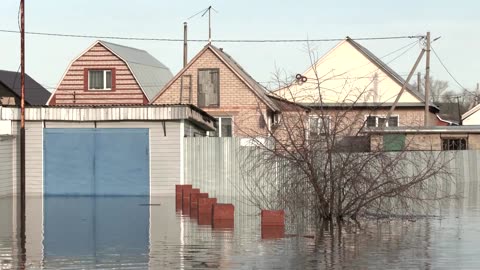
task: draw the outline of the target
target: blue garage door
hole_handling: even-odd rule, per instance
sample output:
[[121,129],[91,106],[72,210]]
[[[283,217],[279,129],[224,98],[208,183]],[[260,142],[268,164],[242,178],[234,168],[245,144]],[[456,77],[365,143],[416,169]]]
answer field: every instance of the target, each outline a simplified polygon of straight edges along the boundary
[[44,133],[44,195],[68,195],[91,196],[101,195],[112,196],[144,196],[149,195],[149,129],[65,129],[45,128]]

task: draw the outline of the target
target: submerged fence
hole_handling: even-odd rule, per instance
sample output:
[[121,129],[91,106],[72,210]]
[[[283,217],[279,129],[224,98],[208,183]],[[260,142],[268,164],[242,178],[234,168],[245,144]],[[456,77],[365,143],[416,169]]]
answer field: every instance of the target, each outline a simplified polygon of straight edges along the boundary
[[[255,147],[249,146],[248,139],[236,138],[219,138],[191,137],[183,139],[185,143],[184,154],[185,181],[208,192],[222,201],[226,199],[242,202],[251,203],[252,192],[268,196],[274,196],[277,191],[271,187],[274,179],[280,180],[285,177],[294,177],[294,172],[289,171],[280,161],[274,166],[267,167],[261,160],[261,155],[255,151]],[[446,188],[453,194],[457,195],[463,199],[456,202],[457,206],[474,206],[480,204],[480,165],[480,151],[476,150],[465,150],[467,151],[421,152],[427,155],[436,155],[441,154],[443,161],[447,161],[449,169],[455,176],[456,181]],[[412,156],[419,152],[405,153]],[[308,189],[302,192],[308,193]]]

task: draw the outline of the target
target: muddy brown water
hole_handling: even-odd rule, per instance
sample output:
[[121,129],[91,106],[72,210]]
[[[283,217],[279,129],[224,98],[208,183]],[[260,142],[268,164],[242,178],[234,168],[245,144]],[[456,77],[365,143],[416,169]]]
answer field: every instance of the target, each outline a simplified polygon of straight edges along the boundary
[[17,269],[23,267],[27,269],[480,269],[480,208],[475,203],[455,204],[442,210],[439,217],[410,220],[393,220],[369,221],[361,231],[345,227],[340,237],[326,232],[320,237],[314,235],[311,229],[287,226],[286,237],[278,239],[261,239],[259,216],[248,212],[240,207],[236,208],[234,229],[213,229],[209,226],[198,226],[196,220],[175,211],[175,197],[50,197],[46,198],[30,197],[27,201],[25,243],[23,248],[19,235],[19,220],[16,214],[17,202],[15,198],[0,198],[0,269]]

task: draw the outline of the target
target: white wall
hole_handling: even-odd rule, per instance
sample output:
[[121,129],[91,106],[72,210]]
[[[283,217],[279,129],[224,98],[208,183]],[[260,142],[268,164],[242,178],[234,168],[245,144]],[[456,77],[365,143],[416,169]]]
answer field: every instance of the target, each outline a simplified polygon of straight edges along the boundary
[[[322,102],[327,103],[355,103],[372,102],[389,103],[394,101],[400,90],[401,86],[348,42],[343,41],[325,55],[321,57],[315,65],[317,70],[310,68],[302,74],[307,78],[307,82],[300,84],[295,83],[288,89],[276,91],[277,94],[289,100],[306,103],[320,103],[318,87],[319,81],[322,95]],[[423,103],[407,91],[405,91],[399,101],[399,103]]]
[[480,110],[470,115],[470,116],[463,120],[463,125],[480,125]]
[[[180,183],[181,165],[181,130],[181,125],[179,121],[169,121],[165,122],[165,129],[161,121],[117,121],[113,122],[97,122],[96,128],[149,128],[150,132],[150,171],[151,195],[174,194],[174,185]],[[95,123],[91,122],[74,122],[44,121],[27,121],[25,130],[26,134],[26,189],[27,195],[43,195],[43,125],[47,128],[95,128]],[[19,150],[19,122],[13,122],[13,133],[18,136],[12,139],[10,148],[4,147],[0,144],[0,151],[16,150],[12,152],[13,160],[10,166],[13,170],[13,182],[19,183],[20,173]],[[18,192],[18,185],[11,185],[14,195]],[[0,166],[0,170],[9,168],[6,162],[4,167]],[[0,177],[0,196],[2,193],[2,181]],[[3,189],[10,188],[3,184]]]

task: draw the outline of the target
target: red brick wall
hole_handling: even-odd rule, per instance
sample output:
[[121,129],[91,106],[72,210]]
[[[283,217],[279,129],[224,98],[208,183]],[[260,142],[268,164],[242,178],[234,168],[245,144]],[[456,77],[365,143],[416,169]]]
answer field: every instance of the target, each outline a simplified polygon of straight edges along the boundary
[[[192,97],[191,95],[192,104],[198,105],[197,100],[198,70],[208,68],[218,68],[220,79],[220,103],[219,107],[203,107],[202,109],[214,116],[232,116],[234,121],[234,136],[259,136],[267,134],[267,130],[261,122],[261,113],[266,113],[267,107],[247,86],[244,82],[233,73],[211,50],[207,49],[182,75],[192,75]],[[156,104],[165,104],[180,103],[180,93],[181,79],[180,77],[167,88],[162,93],[153,103]],[[186,103],[187,97],[183,96],[183,103]]]
[[[104,104],[143,104],[147,103],[143,92],[125,63],[120,59],[100,44],[97,44],[72,63],[51,100],[49,105],[87,105]],[[113,90],[98,90],[94,91],[86,89],[88,79],[86,76],[88,69],[112,69],[112,85]]]

